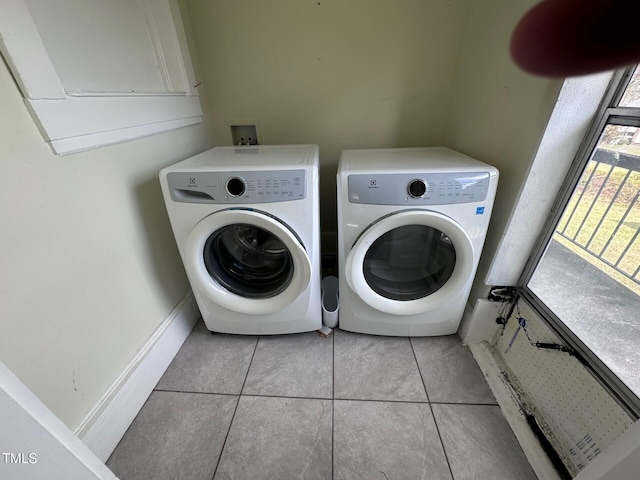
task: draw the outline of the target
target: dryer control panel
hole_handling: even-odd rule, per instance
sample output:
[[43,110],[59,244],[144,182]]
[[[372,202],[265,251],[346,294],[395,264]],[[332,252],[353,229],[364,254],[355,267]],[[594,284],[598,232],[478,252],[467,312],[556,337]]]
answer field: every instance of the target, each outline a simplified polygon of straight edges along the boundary
[[215,172],[172,172],[167,175],[167,181],[172,200],[177,202],[194,203],[237,204],[253,204],[279,202],[306,199],[306,170],[302,170]]
[[383,205],[438,205],[480,202],[485,200],[488,193],[490,176],[489,172],[463,172],[461,173],[443,173],[355,174],[348,176],[348,199],[352,203]]

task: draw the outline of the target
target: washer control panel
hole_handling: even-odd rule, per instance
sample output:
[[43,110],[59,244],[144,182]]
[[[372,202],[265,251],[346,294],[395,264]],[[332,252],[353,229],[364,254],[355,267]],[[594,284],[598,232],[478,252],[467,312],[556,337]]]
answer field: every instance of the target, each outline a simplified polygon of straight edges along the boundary
[[348,176],[348,198],[351,203],[386,205],[438,205],[480,202],[485,200],[488,193],[490,176],[489,172],[463,172],[461,173],[389,174],[354,174]]
[[306,170],[291,170],[269,171],[211,172],[172,172],[167,175],[167,180],[172,199],[177,202],[194,203],[239,204],[279,202],[306,199]]

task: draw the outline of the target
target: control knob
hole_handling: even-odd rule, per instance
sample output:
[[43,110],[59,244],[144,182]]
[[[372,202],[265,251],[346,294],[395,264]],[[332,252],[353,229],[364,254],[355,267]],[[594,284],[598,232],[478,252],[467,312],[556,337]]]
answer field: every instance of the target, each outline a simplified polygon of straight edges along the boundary
[[415,179],[410,181],[408,185],[407,191],[409,195],[413,198],[421,198],[425,194],[427,189],[427,185],[425,181],[421,179]]
[[231,196],[236,197],[242,196],[245,192],[246,186],[245,188],[245,183],[243,179],[238,177],[233,177],[228,180],[226,186],[227,191]]

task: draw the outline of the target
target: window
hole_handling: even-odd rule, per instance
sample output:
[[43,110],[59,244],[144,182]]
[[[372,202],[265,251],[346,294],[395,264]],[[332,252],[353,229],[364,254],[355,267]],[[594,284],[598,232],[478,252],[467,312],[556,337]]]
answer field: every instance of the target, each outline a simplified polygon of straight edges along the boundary
[[615,76],[605,99],[576,159],[558,199],[548,226],[542,236],[520,282],[523,295],[538,310],[557,333],[584,358],[594,373],[631,412],[640,413],[640,294],[640,67]]
[[5,0],[0,11],[0,48],[24,96],[26,105],[44,137],[56,154],[66,154],[132,139],[200,122],[202,114],[179,10],[175,0],[112,0],[108,2],[69,0]]

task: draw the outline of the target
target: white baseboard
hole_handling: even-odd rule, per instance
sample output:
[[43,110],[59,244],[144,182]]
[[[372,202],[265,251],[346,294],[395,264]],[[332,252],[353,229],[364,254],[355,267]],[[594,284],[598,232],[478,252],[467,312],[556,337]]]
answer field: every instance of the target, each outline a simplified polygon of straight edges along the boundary
[[532,468],[539,479],[552,480],[560,480],[560,476],[527,423],[526,419],[508,387],[505,383],[502,374],[503,369],[499,361],[490,349],[486,342],[472,343],[468,345],[499,405],[503,414],[515,435]]
[[140,350],[126,368],[92,409],[72,431],[104,462],[107,460],[140,410],[196,323],[200,315],[196,302],[190,291],[162,323]]

